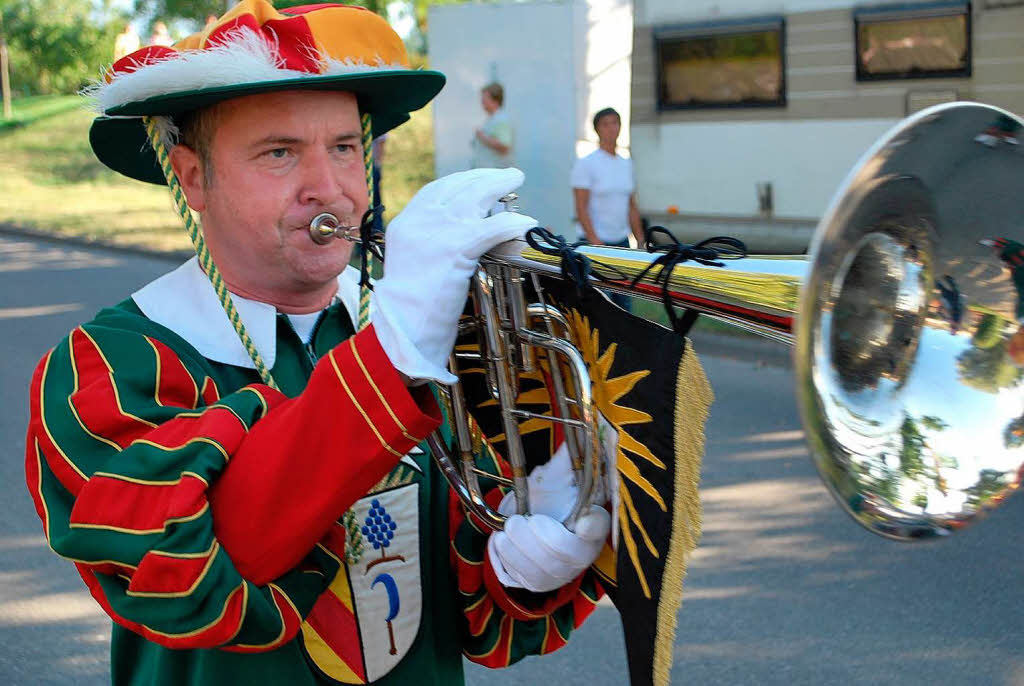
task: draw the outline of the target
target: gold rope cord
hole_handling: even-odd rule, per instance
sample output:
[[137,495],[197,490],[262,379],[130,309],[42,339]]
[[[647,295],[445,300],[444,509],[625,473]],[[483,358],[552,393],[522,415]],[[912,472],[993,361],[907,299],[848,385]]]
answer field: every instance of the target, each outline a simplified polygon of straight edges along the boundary
[[239,338],[253,362],[262,380],[270,387],[279,390],[277,385],[245,327],[219,271],[205,243],[201,229],[188,207],[184,193],[169,161],[169,156],[166,148],[162,142],[153,117],[145,117],[143,120],[150,143],[154,150],[166,180],[176,209],[183,222],[202,267],[208,277],[227,316]]
[[[362,554],[362,537],[359,532],[357,519],[354,509],[350,508],[343,515],[341,519],[346,529],[345,546],[345,560],[350,565],[357,564]],[[361,138],[363,149],[363,158],[368,192],[369,208],[373,206],[374,186],[373,182],[372,121],[370,115],[363,113],[361,117]],[[358,310],[358,329],[362,330],[369,325],[369,311],[371,289],[366,285],[361,286]],[[367,274],[372,271],[372,255],[367,246],[363,246],[362,255],[366,262]],[[343,569],[338,573],[344,573]]]
[[[364,162],[369,201],[369,207],[373,206],[374,187],[373,176],[373,142],[371,117],[368,113],[361,116],[362,132],[362,139]],[[369,323],[370,288],[364,285],[361,289],[360,294],[358,318],[358,328],[362,331]],[[363,246],[363,258],[366,262],[367,273],[371,273],[373,265],[372,255],[367,246]]]
[[681,605],[688,558],[696,546],[701,534],[702,510],[698,489],[705,442],[704,428],[714,396],[698,357],[689,344],[678,369],[674,418],[675,465],[675,495],[672,506],[673,516],[672,533],[663,576],[658,611],[653,661],[654,681],[655,686],[667,686],[673,659],[673,652],[678,610]]

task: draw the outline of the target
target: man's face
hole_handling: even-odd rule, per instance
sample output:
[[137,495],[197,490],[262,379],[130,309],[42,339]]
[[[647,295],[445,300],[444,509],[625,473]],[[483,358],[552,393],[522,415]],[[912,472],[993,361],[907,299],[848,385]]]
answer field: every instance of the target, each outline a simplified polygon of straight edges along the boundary
[[499,107],[498,102],[486,91],[481,91],[481,105],[485,112],[492,115]]
[[614,143],[620,134],[621,124],[619,117],[613,114],[608,114],[600,118],[597,123],[595,128],[599,139],[602,143]]
[[[354,94],[324,91],[291,91],[242,97],[218,105],[210,148],[213,179],[202,179],[202,165],[190,174],[188,163],[180,176],[191,206],[201,213],[207,243],[227,283],[239,294],[288,309],[311,293],[333,292],[335,279],[349,261],[353,244],[340,239],[323,246],[312,242],[308,230],[311,219],[322,212],[333,212],[344,225],[357,225],[368,205],[359,113]],[[187,151],[178,155],[189,162]]]

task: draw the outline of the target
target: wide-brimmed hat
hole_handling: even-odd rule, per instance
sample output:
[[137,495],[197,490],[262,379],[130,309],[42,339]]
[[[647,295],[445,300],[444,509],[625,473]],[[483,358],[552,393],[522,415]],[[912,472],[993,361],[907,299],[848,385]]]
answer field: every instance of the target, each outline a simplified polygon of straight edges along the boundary
[[129,177],[157,184],[167,183],[145,133],[142,117],[178,115],[236,97],[283,90],[330,90],[351,92],[357,96],[361,113],[370,114],[375,138],[407,120],[408,114],[426,105],[442,88],[446,79],[440,72],[411,69],[403,42],[382,17],[361,7],[333,4],[320,4],[277,10],[266,0],[243,0],[218,20],[171,47],[147,46],[113,63],[101,83],[88,90],[100,115],[90,129],[90,142],[97,157],[109,167]]

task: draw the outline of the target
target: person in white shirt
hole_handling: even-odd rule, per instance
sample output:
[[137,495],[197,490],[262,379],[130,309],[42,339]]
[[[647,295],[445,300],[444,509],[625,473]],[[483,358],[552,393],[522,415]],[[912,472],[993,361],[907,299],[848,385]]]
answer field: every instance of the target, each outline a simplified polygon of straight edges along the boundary
[[644,244],[644,234],[636,199],[632,160],[616,155],[617,141],[621,128],[621,118],[617,111],[607,107],[594,115],[593,124],[599,140],[599,148],[589,155],[575,161],[570,180],[573,191],[577,218],[583,231],[583,238],[591,244],[628,247],[631,232],[640,246]]
[[476,130],[472,143],[471,168],[504,168],[513,166],[514,158],[512,153],[513,143],[513,128],[503,107],[504,90],[500,83],[490,83],[481,90],[481,105],[488,116],[481,128]]

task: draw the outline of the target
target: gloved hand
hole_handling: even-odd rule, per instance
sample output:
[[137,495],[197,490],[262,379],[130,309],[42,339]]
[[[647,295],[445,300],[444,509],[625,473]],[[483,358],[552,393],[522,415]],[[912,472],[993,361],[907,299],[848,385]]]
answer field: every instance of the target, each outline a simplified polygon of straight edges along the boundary
[[467,297],[469,282],[482,255],[500,243],[520,237],[538,222],[532,218],[518,213],[502,212],[490,217],[485,216],[498,199],[519,187],[524,179],[523,172],[513,168],[501,169],[479,169],[451,174],[424,186],[389,225],[385,235],[384,277],[375,284],[371,304],[371,316],[379,342],[397,370],[409,377],[449,384],[457,379],[445,369],[457,334],[457,325]]
[[[548,462],[534,468],[528,476],[529,506],[532,513],[545,514],[560,522],[566,519],[574,506],[578,491],[575,475],[572,471],[567,445],[563,442]],[[613,520],[618,508],[618,484],[617,461],[618,432],[598,411],[599,434],[599,455],[604,464],[605,479],[598,480],[591,501],[601,504],[611,501]],[[510,490],[499,503],[498,511],[506,517],[516,513],[516,495]]]
[[529,503],[531,512],[529,516],[515,515],[516,501],[514,493],[505,494],[497,510],[508,517],[504,531],[493,533],[488,542],[488,552],[498,580],[506,587],[525,588],[536,593],[554,590],[568,583],[591,565],[602,549],[610,529],[610,517],[607,511],[595,505],[577,521],[575,534],[560,523],[571,513],[578,491],[564,442],[548,462],[535,468],[528,477]]
[[[575,475],[572,470],[567,447],[564,441],[547,462],[534,468],[527,477],[529,496],[529,506],[532,513],[546,515],[560,522],[564,521],[573,508],[578,492]],[[497,510],[507,517],[516,513],[517,500],[514,491],[509,491],[502,499]]]
[[545,514],[513,515],[508,518],[503,531],[492,533],[488,541],[488,554],[498,580],[506,587],[523,588],[535,592],[547,592],[560,588],[574,579],[596,560],[605,543],[610,527],[610,517],[607,511],[593,504],[590,511],[577,520],[575,533],[569,531],[558,521]]

